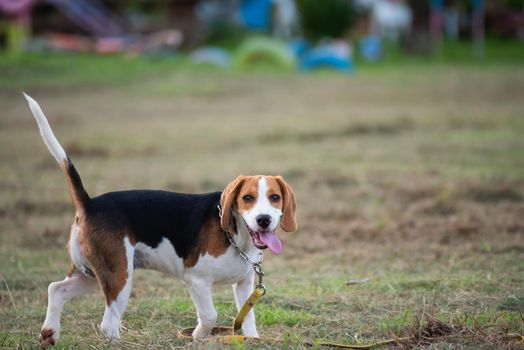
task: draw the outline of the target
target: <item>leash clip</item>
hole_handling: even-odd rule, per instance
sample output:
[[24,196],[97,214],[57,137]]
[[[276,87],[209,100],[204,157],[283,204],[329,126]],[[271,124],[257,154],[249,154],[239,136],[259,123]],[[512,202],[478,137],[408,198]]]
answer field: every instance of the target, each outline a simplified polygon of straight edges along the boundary
[[258,282],[256,286],[256,288],[262,290],[262,295],[265,295],[266,293],[266,289],[263,283],[264,272],[262,270],[260,263],[254,263],[253,266],[254,270],[258,277]]

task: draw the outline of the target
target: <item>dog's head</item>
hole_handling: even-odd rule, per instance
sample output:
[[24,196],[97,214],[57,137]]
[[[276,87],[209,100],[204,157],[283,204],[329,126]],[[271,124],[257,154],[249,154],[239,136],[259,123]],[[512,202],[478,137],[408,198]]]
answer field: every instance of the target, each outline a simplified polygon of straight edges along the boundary
[[275,231],[279,224],[284,231],[291,232],[296,230],[297,226],[295,214],[296,210],[296,204],[294,192],[281,176],[259,176],[239,176],[226,187],[221,196],[221,204],[222,212],[221,225],[223,230],[230,231],[235,227],[233,223],[234,217],[233,212],[238,213],[245,223],[254,245],[261,249],[269,248],[274,253],[280,253],[282,246],[280,240],[276,237]]

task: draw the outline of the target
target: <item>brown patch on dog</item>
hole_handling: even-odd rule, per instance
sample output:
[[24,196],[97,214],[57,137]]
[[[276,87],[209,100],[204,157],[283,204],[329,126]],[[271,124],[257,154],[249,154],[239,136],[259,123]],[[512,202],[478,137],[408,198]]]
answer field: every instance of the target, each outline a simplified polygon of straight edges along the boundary
[[221,227],[225,231],[231,232],[234,221],[232,218],[231,212],[234,204],[236,206],[236,201],[239,192],[245,181],[251,177],[249,176],[240,175],[234,180],[229,184],[226,187],[222,193],[220,201],[220,205],[222,209]]
[[[283,208],[283,192],[281,188],[281,187],[277,181],[274,176],[266,176],[267,187],[267,191],[266,195],[271,205],[274,207],[281,209]],[[270,198],[271,194],[272,195],[278,195],[280,199],[275,201]]]
[[70,264],[69,272],[67,273],[67,277],[71,278],[72,276],[76,271],[77,270],[73,263]]
[[[251,209],[255,205],[258,200],[258,187],[261,176],[250,176],[246,177],[244,181],[238,190],[235,200],[236,207],[239,212],[247,211]],[[247,201],[243,200],[243,196],[249,195],[253,198],[251,201]]]
[[296,220],[296,201],[294,192],[291,187],[287,184],[281,176],[272,177],[279,185],[281,189],[282,193],[282,198],[283,202],[282,209],[282,217],[280,223],[282,229],[287,232],[291,232],[296,231],[298,227]]
[[70,193],[72,198],[73,204],[78,215],[84,214],[86,206],[90,200],[89,196],[84,188],[80,177],[70,158],[66,158],[61,166],[66,176]]
[[[77,239],[82,253],[88,262],[104,293],[107,305],[114,301],[127,282],[128,275],[127,270],[127,258],[124,243],[125,234],[121,231],[116,231],[112,228],[108,228],[93,221],[88,218],[84,221],[80,216],[80,224],[81,230]],[[130,238],[131,242],[135,240]]]
[[189,268],[195,266],[200,256],[204,256],[206,253],[212,256],[217,257],[223,255],[226,251],[230,244],[225,233],[222,229],[220,222],[214,218],[210,218],[207,222],[205,222],[200,232],[195,246],[192,251],[184,260],[184,267]]

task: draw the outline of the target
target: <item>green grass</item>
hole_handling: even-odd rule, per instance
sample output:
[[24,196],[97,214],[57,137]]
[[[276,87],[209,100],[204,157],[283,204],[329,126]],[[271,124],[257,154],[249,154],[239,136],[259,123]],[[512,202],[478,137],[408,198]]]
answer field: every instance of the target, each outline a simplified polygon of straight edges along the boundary
[[483,56],[479,56],[475,51],[474,43],[467,41],[447,41],[443,42],[440,52],[433,54],[406,54],[404,48],[397,46],[385,47],[385,56],[384,61],[374,66],[379,69],[386,69],[392,66],[398,68],[408,66],[418,68],[430,65],[437,67],[450,64],[473,67],[494,68],[503,65],[521,65],[524,54],[524,48],[522,44],[509,40],[492,39],[488,38],[485,43]]
[[[56,133],[74,161],[90,195],[126,188],[157,188],[193,192],[219,190],[238,174],[264,173],[283,174],[297,192],[299,232],[280,235],[285,248],[281,255],[266,254],[265,264],[267,293],[255,308],[260,335],[287,338],[285,345],[262,344],[245,348],[308,348],[300,339],[318,339],[359,344],[412,335],[416,338],[405,347],[428,349],[469,349],[518,348],[519,344],[502,341],[502,333],[524,333],[521,315],[524,296],[524,248],[522,244],[524,203],[524,126],[523,117],[524,68],[517,60],[521,47],[504,46],[483,62],[469,62],[465,45],[457,58],[417,59],[399,62],[392,58],[380,65],[362,65],[354,77],[324,72],[310,75],[260,70],[241,72],[192,67],[184,58],[165,59],[52,55],[42,56],[0,57],[0,219],[0,348],[36,349],[39,330],[44,319],[48,283],[63,279],[69,260],[64,248],[73,213],[62,174],[43,144],[19,90],[26,90],[40,101]],[[69,302],[63,312],[59,348],[84,349],[185,348],[193,345],[177,336],[179,329],[195,326],[195,310],[183,283],[155,271],[136,271],[130,303],[124,317],[121,345],[110,345],[98,331],[104,307],[101,291]],[[230,325],[236,313],[230,286],[216,288],[214,297],[221,325]],[[348,280],[367,278],[369,282],[347,285]],[[454,327],[449,333],[434,318]],[[220,347],[212,342],[203,348]]]
[[[198,85],[190,84],[193,76],[207,76],[223,79],[232,75],[240,77],[250,73],[192,64],[186,53],[180,53],[174,56],[133,57],[124,55],[98,56],[86,54],[56,54],[32,54],[0,55],[0,90],[13,91],[44,88],[65,89],[77,86],[84,88],[101,86],[117,88],[133,85],[148,85],[167,75],[187,80],[183,87],[177,84],[161,84],[156,92],[176,93],[180,95],[208,94],[220,89],[219,85],[208,82],[204,86],[200,80]],[[502,65],[520,67],[524,59],[524,45],[513,41],[503,41],[490,39],[486,42],[485,57],[477,58],[473,53],[471,42],[446,42],[443,46],[442,53],[436,56],[418,55],[408,55],[398,47],[386,48],[386,57],[379,63],[367,63],[356,56],[358,74],[381,74],[387,76],[391,74],[405,74],[407,69],[411,75],[423,74],[451,66],[455,66],[465,69],[474,69],[497,70]],[[253,67],[251,74],[288,75],[293,73],[282,69],[267,67]],[[316,74],[322,76],[330,73],[320,72]]]
[[67,54],[22,54],[18,56],[4,56],[0,58],[0,70],[2,74],[1,87],[5,89],[17,87],[26,87],[41,88],[52,87],[58,89],[78,85],[86,86],[99,85],[117,85],[129,83],[137,83],[142,79],[161,72],[167,69],[183,65],[182,59],[167,59],[149,60],[141,58],[128,58],[121,56],[97,56],[80,54],[71,56]]

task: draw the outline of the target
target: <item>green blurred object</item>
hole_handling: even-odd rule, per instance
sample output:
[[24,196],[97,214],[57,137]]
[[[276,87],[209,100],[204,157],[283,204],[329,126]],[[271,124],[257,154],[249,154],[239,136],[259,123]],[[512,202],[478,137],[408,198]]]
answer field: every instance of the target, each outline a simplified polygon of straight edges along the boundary
[[336,38],[342,38],[347,31],[351,28],[355,21],[355,12],[351,2],[343,0],[298,0],[297,3],[300,14],[301,21],[301,25],[303,32],[308,39],[315,41],[325,37]]
[[244,69],[254,66],[263,65],[287,69],[294,69],[296,66],[296,60],[292,51],[284,42],[276,39],[261,37],[247,39],[236,51],[233,58],[235,68]]
[[28,37],[29,31],[27,27],[18,23],[14,21],[12,22],[5,22],[2,26],[5,31],[6,35],[6,52],[9,54],[13,54],[21,52],[22,48]]

